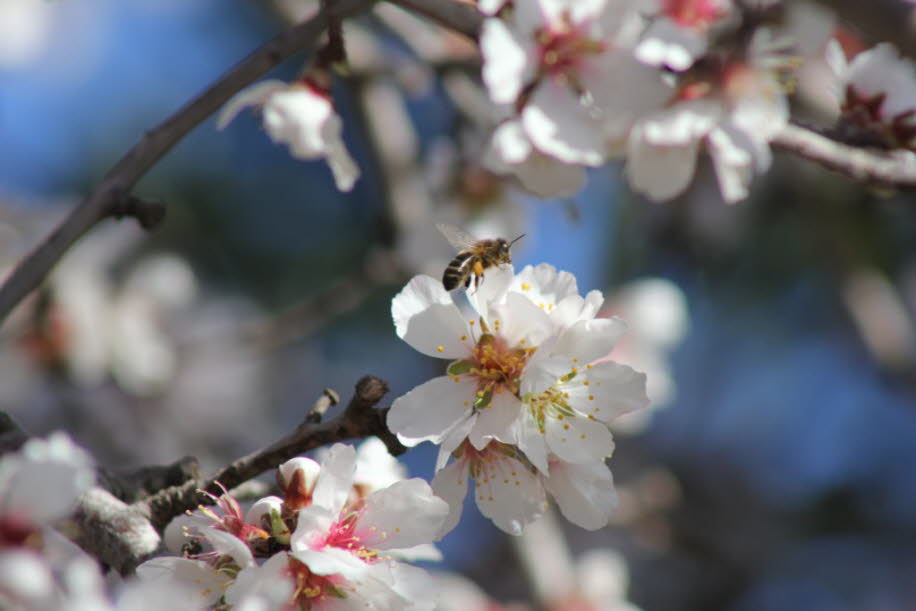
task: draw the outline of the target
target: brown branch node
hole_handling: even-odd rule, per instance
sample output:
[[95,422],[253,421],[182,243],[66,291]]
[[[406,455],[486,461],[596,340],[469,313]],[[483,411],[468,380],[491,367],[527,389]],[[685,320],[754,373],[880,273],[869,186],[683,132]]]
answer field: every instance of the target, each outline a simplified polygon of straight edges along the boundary
[[373,376],[365,376],[357,382],[354,394],[344,411],[333,419],[319,423],[304,421],[293,432],[270,445],[233,462],[206,479],[194,478],[179,485],[165,488],[133,506],[148,517],[155,528],[161,531],[171,519],[185,511],[193,509],[203,504],[213,504],[213,499],[207,493],[218,497],[222,492],[222,488],[231,489],[265,472],[275,468],[287,460],[321,446],[344,440],[376,436],[381,438],[393,455],[401,454],[406,450],[387,428],[386,421],[387,409],[375,409],[376,405],[388,391],[387,382]]

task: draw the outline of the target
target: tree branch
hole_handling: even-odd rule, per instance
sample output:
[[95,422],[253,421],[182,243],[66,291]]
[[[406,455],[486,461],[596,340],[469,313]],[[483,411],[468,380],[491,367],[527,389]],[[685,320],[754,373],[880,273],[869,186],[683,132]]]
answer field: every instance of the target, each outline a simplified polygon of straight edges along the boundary
[[901,189],[916,189],[916,155],[909,151],[901,150],[887,152],[871,149],[858,148],[831,139],[808,129],[794,125],[790,125],[775,137],[771,144],[776,148],[791,152],[810,160],[828,169],[844,175],[856,181]]
[[179,486],[167,488],[132,506],[148,517],[157,530],[161,530],[173,518],[183,512],[214,501],[205,492],[218,496],[222,493],[221,485],[230,490],[246,481],[278,466],[287,460],[317,447],[348,439],[376,436],[384,441],[392,455],[398,455],[407,450],[388,429],[386,423],[387,409],[373,409],[389,389],[383,380],[370,376],[365,376],[357,382],[354,395],[345,410],[335,418],[323,423],[311,423],[308,417],[291,433],[267,447],[235,461],[207,479],[192,479]]
[[[328,24],[327,15],[321,12],[313,18],[284,32],[252,53],[195,98],[158,126],[144,135],[140,140],[104,177],[99,185],[79,205],[74,208],[55,230],[17,265],[0,288],[0,324],[27,294],[35,289],[72,244],[100,221],[119,212],[119,204],[144,174],[183,137],[217,110],[237,92],[295,53],[314,50]],[[335,5],[335,17],[345,18],[367,10],[375,0],[339,0]]]
[[484,18],[472,5],[452,0],[389,0],[394,4],[426,17],[432,21],[448,29],[463,34],[476,41],[482,26]]

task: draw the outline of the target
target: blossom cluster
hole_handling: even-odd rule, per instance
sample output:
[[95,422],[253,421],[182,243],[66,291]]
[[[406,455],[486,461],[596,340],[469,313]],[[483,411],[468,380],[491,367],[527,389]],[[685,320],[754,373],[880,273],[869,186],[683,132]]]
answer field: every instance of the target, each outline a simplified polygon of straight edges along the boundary
[[467,294],[474,314],[465,316],[438,280],[422,275],[414,277],[392,302],[392,313],[398,336],[425,355],[451,360],[444,375],[426,382],[393,402],[387,425],[408,447],[427,440],[441,445],[432,489],[450,504],[451,511],[442,532],[449,530],[458,522],[470,479],[476,484],[475,497],[481,512],[507,533],[519,534],[543,513],[549,493],[569,520],[589,530],[605,526],[616,501],[612,475],[604,461],[615,450],[608,424],[618,416],[647,406],[645,375],[606,359],[625,330],[625,324],[617,318],[595,318],[604,300],[599,290],[580,296],[574,275],[543,264],[524,268],[517,276],[509,265],[489,270],[482,285]]
[[321,463],[306,457],[296,457],[279,466],[277,479],[282,496],[269,496],[256,501],[247,512],[227,492],[215,499],[218,510],[204,509],[175,519],[165,531],[165,543],[177,556],[157,557],[139,566],[137,573],[141,580],[167,589],[175,587],[193,588],[195,599],[201,608],[274,609],[433,609],[435,594],[429,591],[432,583],[425,571],[400,561],[407,559],[436,559],[438,551],[430,544],[441,531],[449,509],[422,479],[404,479],[403,470],[378,439],[364,441],[358,452],[348,445],[336,444],[325,453]]
[[[789,92],[800,64],[826,62],[832,67],[829,88],[838,91],[839,121],[850,141],[865,145],[912,150],[916,143],[916,71],[889,44],[881,44],[849,62],[836,43],[826,45],[831,31],[805,32],[804,9],[786,4],[779,19],[769,17],[777,3],[724,0],[479,0],[476,7],[485,17],[479,39],[482,76],[497,121],[482,160],[488,170],[511,178],[528,192],[544,198],[572,196],[584,185],[587,168],[622,158],[631,188],[657,202],[680,196],[691,184],[701,153],[709,154],[724,201],[735,202],[747,197],[752,179],[771,166],[770,143],[789,122]],[[326,158],[340,190],[351,190],[360,171],[341,140],[342,121],[335,111],[323,69],[316,66],[295,84],[269,80],[240,93],[225,109],[219,125],[223,126],[245,105],[256,105],[262,109],[265,129],[273,140],[288,145],[294,157],[302,159]]]

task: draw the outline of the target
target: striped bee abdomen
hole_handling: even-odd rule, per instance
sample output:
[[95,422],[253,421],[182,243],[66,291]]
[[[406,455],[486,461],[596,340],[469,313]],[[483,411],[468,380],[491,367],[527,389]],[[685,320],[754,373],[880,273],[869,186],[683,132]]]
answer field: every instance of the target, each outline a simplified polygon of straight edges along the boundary
[[458,253],[445,269],[442,280],[445,290],[450,291],[462,284],[469,285],[474,256],[471,251],[466,250]]

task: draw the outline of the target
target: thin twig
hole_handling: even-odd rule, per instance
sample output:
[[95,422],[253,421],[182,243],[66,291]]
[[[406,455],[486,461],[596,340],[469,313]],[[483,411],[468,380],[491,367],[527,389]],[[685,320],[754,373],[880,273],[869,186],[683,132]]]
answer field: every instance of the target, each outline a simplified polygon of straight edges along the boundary
[[465,35],[477,41],[483,22],[484,16],[471,5],[451,0],[391,0],[392,3],[426,17],[432,21],[446,28]]
[[305,421],[291,433],[267,447],[235,461],[207,479],[195,479],[161,491],[134,506],[146,516],[159,531],[174,517],[185,511],[193,509],[202,504],[212,504],[213,500],[205,492],[218,496],[221,492],[221,485],[229,489],[276,467],[291,458],[320,446],[348,439],[378,436],[394,456],[407,451],[388,429],[385,421],[388,409],[373,409],[389,389],[384,380],[366,375],[356,385],[355,392],[346,409],[338,417],[320,424],[315,424]]
[[831,139],[808,129],[794,125],[789,125],[772,140],[773,147],[794,153],[815,162],[824,167],[844,175],[856,181],[901,189],[916,189],[916,154],[902,150],[886,152],[870,149],[857,148]]
[[332,389],[326,388],[306,416],[305,422],[311,424],[318,424],[323,420],[324,416],[329,409],[339,403],[340,399],[338,394]]
[[[305,22],[286,31],[256,50],[156,128],[146,133],[134,147],[108,172],[94,191],[75,207],[54,231],[18,264],[0,288],[0,323],[4,320],[16,305],[37,286],[71,245],[101,220],[116,213],[117,203],[151,167],[191,130],[215,112],[237,92],[295,53],[314,50],[327,25],[327,15],[322,12]],[[335,6],[335,14],[341,18],[349,17],[366,10],[373,4],[375,0],[340,0]]]

